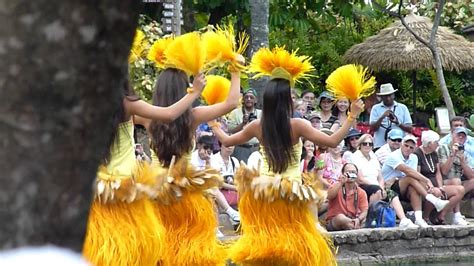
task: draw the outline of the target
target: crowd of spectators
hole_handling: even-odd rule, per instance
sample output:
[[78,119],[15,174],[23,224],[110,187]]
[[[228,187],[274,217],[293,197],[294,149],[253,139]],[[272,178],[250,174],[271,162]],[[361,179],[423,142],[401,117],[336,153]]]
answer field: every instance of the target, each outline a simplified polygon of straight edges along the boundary
[[[395,101],[395,88],[390,84],[381,84],[377,97],[381,100],[369,110],[370,134],[360,132],[356,121],[344,140],[335,148],[317,146],[309,140],[303,140],[303,147],[300,168],[302,172],[315,173],[328,191],[326,203],[319,209],[320,219],[326,225],[328,230],[345,230],[365,227],[365,220],[369,206],[379,201],[385,201],[394,209],[401,228],[414,228],[440,224],[467,225],[465,218],[460,212],[460,203],[463,198],[469,198],[474,186],[474,140],[469,134],[464,117],[454,117],[451,121],[451,132],[442,138],[434,131],[423,131],[420,137],[412,136],[412,120],[407,107]],[[209,166],[220,170],[225,182],[221,189],[211,190],[220,211],[227,214],[234,224],[240,221],[237,204],[238,195],[234,180],[234,176],[242,161],[249,167],[258,168],[262,166],[262,157],[258,140],[254,138],[247,143],[234,147],[222,147],[213,136],[210,128],[203,124],[196,131],[197,146],[192,156],[192,163],[199,169]],[[324,91],[317,97],[313,91],[303,91],[300,98],[296,90],[292,90],[294,112],[293,117],[308,120],[312,126],[330,135],[347,119],[349,104],[347,99],[336,99],[328,91]],[[232,134],[240,131],[250,122],[261,117],[257,93],[253,88],[242,92],[242,105],[220,121],[222,129]],[[446,217],[452,215],[449,222]]]

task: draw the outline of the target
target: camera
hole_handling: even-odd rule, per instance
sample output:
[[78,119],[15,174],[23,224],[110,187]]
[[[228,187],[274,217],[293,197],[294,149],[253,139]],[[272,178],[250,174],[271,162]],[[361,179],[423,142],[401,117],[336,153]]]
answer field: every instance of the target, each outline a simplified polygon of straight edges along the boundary
[[393,112],[390,112],[388,116],[389,119],[391,120],[395,120],[395,116]]
[[257,115],[254,113],[249,113],[248,120],[250,122],[251,122],[257,119]]
[[346,175],[348,179],[352,180],[356,180],[357,178],[357,174],[353,173],[347,173]]
[[458,151],[464,151],[464,145],[463,144],[459,144],[458,147]]
[[307,106],[307,113],[310,113],[315,110],[315,108],[309,104]]

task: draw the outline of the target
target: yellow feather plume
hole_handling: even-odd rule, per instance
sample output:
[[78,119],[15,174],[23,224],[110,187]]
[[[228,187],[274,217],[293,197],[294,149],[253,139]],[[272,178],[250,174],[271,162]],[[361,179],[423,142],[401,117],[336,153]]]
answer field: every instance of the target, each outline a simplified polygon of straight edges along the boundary
[[369,74],[367,69],[360,65],[348,64],[350,65],[345,65],[338,68],[330,74],[326,81],[327,89],[334,94],[336,98],[347,98],[350,100],[355,100],[364,97],[370,96],[374,91],[376,82],[375,78]]
[[156,41],[153,44],[150,49],[147,55],[147,59],[155,63],[156,66],[160,68],[165,68],[166,62],[166,58],[164,53],[166,49],[171,43],[173,41],[173,37],[169,37],[167,38],[163,38]]
[[164,52],[167,61],[167,65],[174,67],[178,69],[182,70],[189,75],[195,75],[199,73],[202,69],[204,65],[206,57],[206,50],[201,39],[201,35],[197,32],[191,32],[177,37],[170,43],[168,47]]
[[292,87],[293,87],[295,82],[297,82],[301,79],[306,79],[312,76],[309,72],[314,70],[314,68],[309,61],[311,58],[307,56],[296,56],[297,51],[289,52],[284,49],[284,47],[276,47],[271,50],[267,48],[260,48],[254,55],[251,61],[249,71],[256,73],[255,77],[265,76],[269,76],[273,78],[283,78],[289,80]]
[[249,38],[247,34],[243,33],[239,33],[239,41],[237,44],[235,40],[236,38],[235,33],[232,25],[222,28],[218,26],[216,29],[207,32],[203,34],[202,39],[205,44],[207,52],[207,60],[212,64],[223,64],[229,62],[237,66],[242,67],[236,62],[236,58],[238,54],[242,54],[244,52],[248,45]]
[[140,30],[137,29],[135,35],[132,46],[129,56],[129,60],[128,58],[129,63],[132,63],[139,59],[143,54],[145,49],[146,42],[144,33]]
[[206,78],[207,83],[203,90],[201,95],[205,101],[208,105],[212,105],[217,103],[224,102],[227,98],[230,90],[231,82],[227,79],[223,77],[214,75],[207,75]]

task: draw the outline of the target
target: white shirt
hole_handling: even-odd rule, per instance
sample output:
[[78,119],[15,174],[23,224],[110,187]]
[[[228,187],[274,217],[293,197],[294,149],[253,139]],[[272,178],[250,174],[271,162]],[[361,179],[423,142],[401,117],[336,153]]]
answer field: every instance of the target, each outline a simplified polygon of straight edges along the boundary
[[383,165],[387,156],[392,152],[388,143],[387,143],[382,146],[375,152],[375,156],[376,156],[381,165]]
[[238,161],[235,157],[229,157],[231,158],[226,165],[219,151],[218,153],[211,155],[210,160],[210,164],[212,168],[219,170],[222,176],[233,176],[240,165]]
[[199,156],[198,151],[198,149],[197,149],[192,153],[191,158],[191,163],[196,169],[197,170],[204,170],[206,167],[206,161],[201,159]]
[[365,179],[369,181],[371,185],[379,185],[378,178],[381,168],[380,164],[376,157],[374,153],[372,152],[369,153],[370,160],[369,160],[364,156],[360,150],[357,150],[357,151],[353,153],[351,157],[352,161],[363,175]]

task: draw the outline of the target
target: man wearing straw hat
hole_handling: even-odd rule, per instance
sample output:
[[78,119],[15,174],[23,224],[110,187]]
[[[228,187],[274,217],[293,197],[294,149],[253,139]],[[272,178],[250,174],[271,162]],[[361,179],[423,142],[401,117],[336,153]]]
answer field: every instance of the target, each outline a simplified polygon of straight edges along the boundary
[[394,89],[391,83],[387,83],[380,86],[380,92],[377,94],[383,101],[373,106],[370,115],[370,126],[374,134],[374,148],[377,149],[386,143],[388,133],[391,129],[398,128],[408,133],[412,133],[412,120],[408,108],[404,104],[396,102],[394,93],[399,90]]

